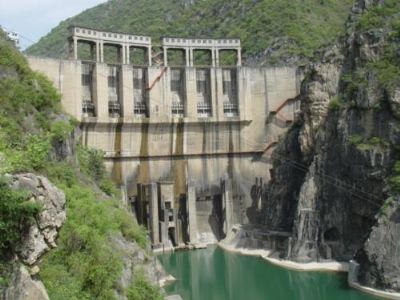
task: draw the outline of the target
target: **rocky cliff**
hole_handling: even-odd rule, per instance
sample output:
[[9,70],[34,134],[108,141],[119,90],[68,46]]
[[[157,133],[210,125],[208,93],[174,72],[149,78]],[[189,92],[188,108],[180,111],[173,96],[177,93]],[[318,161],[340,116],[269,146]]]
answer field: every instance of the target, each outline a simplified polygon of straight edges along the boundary
[[11,184],[13,189],[25,191],[27,201],[38,204],[41,208],[40,212],[31,225],[25,231],[21,232],[21,240],[18,244],[15,253],[10,262],[13,261],[13,264],[9,286],[2,291],[2,299],[7,300],[17,300],[30,299],[45,300],[49,298],[43,284],[37,277],[39,270],[38,264],[41,257],[52,248],[56,247],[56,239],[59,231],[66,219],[66,213],[65,206],[66,202],[65,195],[62,191],[49,182],[47,178],[29,173],[15,175],[11,177]]
[[348,260],[355,257],[361,265],[358,279],[361,283],[375,288],[399,291],[400,270],[399,241],[399,212],[398,181],[396,164],[400,134],[399,104],[400,86],[400,46],[399,42],[400,30],[398,21],[400,6],[398,1],[359,0],[354,6],[348,23],[346,36],[334,46],[321,53],[319,62],[308,66],[300,97],[302,102],[301,115],[273,154],[274,167],[271,172],[272,179],[264,196],[264,224],[271,229],[291,232],[288,251],[280,255],[295,261],[306,262],[324,259]]

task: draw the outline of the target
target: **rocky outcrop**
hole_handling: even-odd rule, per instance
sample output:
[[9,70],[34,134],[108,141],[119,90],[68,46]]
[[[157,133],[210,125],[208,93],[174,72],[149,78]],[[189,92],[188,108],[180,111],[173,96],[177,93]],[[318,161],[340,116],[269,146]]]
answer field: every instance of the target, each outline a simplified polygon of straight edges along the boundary
[[30,226],[29,230],[22,235],[22,240],[19,246],[16,250],[18,256],[21,261],[28,265],[32,265],[36,263],[39,257],[52,248],[56,246],[56,240],[59,230],[66,219],[65,203],[66,201],[64,193],[52,184],[51,184],[47,178],[29,173],[12,176],[12,188],[20,190],[24,190],[28,192],[30,197],[29,201],[37,203],[41,206],[41,210],[34,224]]
[[390,197],[385,203],[381,210],[377,223],[373,228],[364,246],[357,255],[356,259],[360,264],[360,273],[359,280],[361,284],[374,286],[383,289],[395,291],[400,291],[400,247],[399,243],[400,239],[400,198],[394,198]]
[[308,66],[300,97],[302,104],[300,117],[272,155],[273,163],[270,182],[264,197],[264,224],[271,230],[282,230],[291,234],[288,250],[280,255],[299,262],[307,262],[333,259],[343,261],[355,258],[360,265],[359,280],[362,284],[380,289],[399,291],[399,249],[398,199],[389,205],[385,201],[390,195],[388,179],[391,175],[396,156],[396,146],[400,142],[399,119],[399,88],[388,89],[379,82],[377,73],[367,67],[382,57],[388,44],[390,30],[378,28],[360,32],[355,30],[357,21],[366,10],[383,2],[376,0],[359,0],[356,4],[348,24],[346,37],[321,55],[321,62]]
[[124,293],[129,287],[135,279],[134,275],[143,272],[146,277],[153,285],[158,286],[163,285],[163,282],[169,279],[168,275],[164,270],[158,260],[154,256],[149,254],[146,250],[141,248],[137,243],[128,241],[120,235],[113,235],[111,239],[116,251],[122,254],[123,267],[122,274],[117,285],[116,295],[119,300],[128,300]]
[[47,178],[30,173],[11,175],[11,184],[13,189],[26,191],[28,201],[34,202],[40,204],[41,210],[36,219],[26,232],[21,232],[21,241],[16,249],[14,266],[10,278],[9,286],[2,293],[2,299],[7,300],[48,300],[49,298],[42,282],[35,277],[39,270],[37,264],[40,257],[52,248],[56,247],[56,239],[59,231],[66,219],[65,203],[66,201],[64,193],[52,184]]
[[47,292],[43,284],[40,280],[36,280],[32,278],[25,266],[21,265],[15,267],[11,277],[9,286],[4,292],[1,299],[8,300],[49,300]]
[[308,75],[308,80],[303,83],[300,99],[301,99],[303,115],[303,124],[300,132],[299,141],[301,149],[303,155],[306,156],[314,150],[315,139],[317,136],[317,132],[321,125],[325,120],[328,113],[328,104],[338,93],[339,85],[339,81],[341,73],[341,66],[343,62],[343,57],[336,46],[331,49],[321,63],[310,66],[307,71]]

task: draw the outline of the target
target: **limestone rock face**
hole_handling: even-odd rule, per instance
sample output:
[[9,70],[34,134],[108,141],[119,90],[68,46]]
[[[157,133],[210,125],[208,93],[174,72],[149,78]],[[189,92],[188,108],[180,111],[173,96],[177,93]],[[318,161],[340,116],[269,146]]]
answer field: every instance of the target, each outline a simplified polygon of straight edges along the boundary
[[150,255],[136,243],[125,240],[121,235],[112,235],[111,239],[116,251],[122,254],[123,260],[123,270],[117,286],[119,287],[116,291],[116,297],[121,300],[128,300],[122,291],[128,288],[135,279],[133,274],[143,271],[147,279],[156,286],[159,286],[168,276],[159,262],[154,256]]
[[338,56],[330,57],[329,61],[310,66],[308,72],[310,75],[309,80],[305,81],[302,87],[302,92],[300,97],[302,104],[302,108],[304,121],[304,125],[300,131],[299,141],[303,155],[309,153],[314,148],[314,138],[319,127],[326,117],[328,112],[328,107],[329,103],[338,92],[339,80],[341,72],[340,71],[342,60],[342,58],[339,54]]
[[380,216],[377,223],[373,228],[371,233],[362,250],[356,256],[357,261],[360,262],[361,272],[360,280],[362,284],[371,285],[384,289],[396,291],[400,291],[400,257],[399,253],[400,229],[400,199],[389,198],[386,203],[385,207]]
[[30,265],[35,264],[38,258],[50,249],[56,246],[55,240],[61,227],[66,220],[65,201],[66,201],[64,193],[52,184],[51,184],[47,178],[30,173],[20,174],[12,176],[12,188],[26,190],[30,193],[30,201],[38,203],[42,208],[40,213],[35,222],[23,236],[21,245],[17,248],[17,255],[25,264]]
[[16,267],[12,274],[10,286],[5,290],[2,299],[7,300],[49,300],[47,292],[42,282],[38,280],[32,279],[28,271],[25,266],[19,265],[21,266]]
[[389,102],[392,110],[396,116],[400,118],[400,88],[398,88],[393,91],[389,97]]
[[[4,300],[48,300],[49,298],[42,282],[34,277],[39,272],[39,268],[36,264],[38,260],[41,256],[52,248],[56,247],[56,239],[59,231],[66,219],[65,203],[66,201],[64,193],[52,184],[51,184],[47,178],[30,173],[11,175],[11,185],[13,189],[27,191],[29,199],[29,201],[40,204],[41,210],[35,221],[26,232],[21,233],[22,237],[20,245],[17,247],[16,252],[17,259],[12,270],[10,284],[5,290],[1,291]],[[19,263],[22,261],[25,265]],[[30,266],[29,271],[27,266]]]
[[[376,74],[365,67],[381,58],[388,39],[388,31],[376,29],[361,33],[355,30],[354,23],[365,10],[382,2],[378,0],[359,0],[353,8],[353,12],[348,24],[347,37],[321,55],[321,62],[308,66],[299,97],[302,102],[300,117],[272,154],[273,167],[270,181],[263,198],[264,224],[270,230],[283,231],[290,236],[287,250],[280,252],[280,257],[302,262],[332,259],[343,261],[354,259],[360,264],[359,280],[362,284],[375,288],[400,292],[400,273],[399,201],[396,197],[389,206],[386,199],[393,196],[387,182],[392,173],[394,163],[397,159],[395,146],[400,144],[400,89],[388,90],[380,84]],[[348,88],[347,77],[362,75],[349,80],[353,85]],[[332,100],[335,105],[329,105]]]

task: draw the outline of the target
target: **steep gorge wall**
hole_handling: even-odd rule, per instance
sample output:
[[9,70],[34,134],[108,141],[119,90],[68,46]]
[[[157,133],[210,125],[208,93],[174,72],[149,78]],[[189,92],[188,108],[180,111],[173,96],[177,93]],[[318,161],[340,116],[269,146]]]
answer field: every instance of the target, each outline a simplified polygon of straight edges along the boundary
[[348,34],[342,42],[326,51],[321,57],[321,62],[308,67],[300,96],[302,102],[301,117],[293,127],[273,155],[274,164],[271,181],[264,196],[264,223],[271,229],[278,229],[292,232],[288,252],[282,255],[296,261],[306,262],[324,259],[348,260],[354,257],[361,264],[359,278],[362,284],[377,288],[399,291],[400,263],[398,249],[399,220],[398,216],[399,198],[388,183],[396,160],[400,135],[398,115],[398,101],[399,85],[389,88],[380,82],[376,73],[367,67],[383,58],[391,39],[390,28],[372,29],[366,32],[356,31],[355,27],[360,16],[378,5],[382,5],[382,1],[358,1],[354,7],[352,17],[348,25]]

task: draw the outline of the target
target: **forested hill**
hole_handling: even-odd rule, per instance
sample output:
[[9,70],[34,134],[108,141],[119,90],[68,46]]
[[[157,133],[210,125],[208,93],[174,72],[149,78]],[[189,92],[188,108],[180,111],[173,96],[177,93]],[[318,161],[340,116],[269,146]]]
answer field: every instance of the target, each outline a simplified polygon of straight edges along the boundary
[[27,54],[40,56],[59,57],[66,54],[67,30],[68,26],[73,25],[87,26],[92,28],[150,35],[155,40],[164,35],[188,37],[240,37],[243,44],[243,50],[249,64],[299,63],[302,59],[311,57],[314,51],[333,42],[342,32],[344,23],[348,16],[353,0],[222,0],[112,0],[97,6],[62,22],[50,32],[27,50]]

